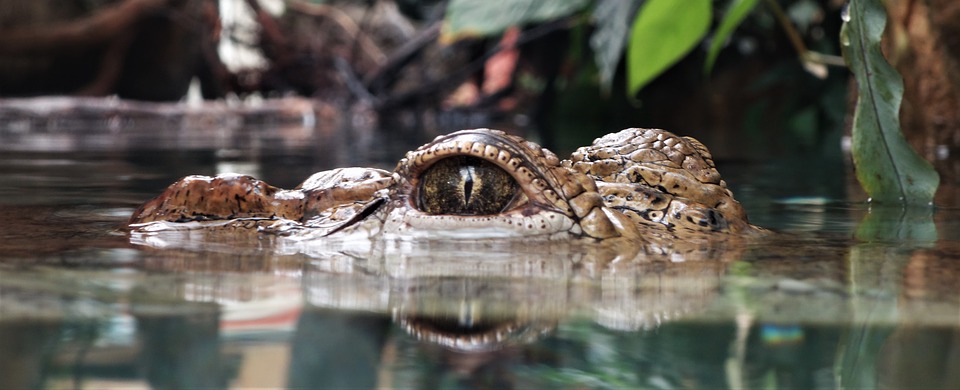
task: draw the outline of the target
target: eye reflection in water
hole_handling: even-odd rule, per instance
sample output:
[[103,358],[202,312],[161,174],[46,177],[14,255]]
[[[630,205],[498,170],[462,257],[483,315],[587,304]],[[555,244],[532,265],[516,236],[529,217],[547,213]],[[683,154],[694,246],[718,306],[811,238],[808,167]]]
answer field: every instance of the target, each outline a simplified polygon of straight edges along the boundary
[[[10,305],[0,306],[0,339],[0,388],[62,387],[71,383],[81,387],[99,387],[105,383],[145,383],[155,387],[237,387],[257,373],[277,373],[270,386],[318,388],[495,387],[499,388],[692,386],[762,387],[774,383],[778,386],[803,388],[863,385],[869,387],[899,387],[918,383],[933,388],[956,388],[958,378],[951,368],[960,363],[960,332],[957,328],[849,322],[815,325],[695,319],[699,312],[710,310],[709,305],[689,306],[692,301],[712,302],[720,292],[717,273],[691,263],[663,264],[602,276],[597,283],[560,278],[461,276],[429,276],[437,262],[425,262],[420,270],[412,260],[402,264],[407,273],[396,277],[370,272],[333,274],[310,271],[299,282],[311,289],[306,303],[300,303],[285,332],[237,335],[224,328],[224,307],[211,301],[258,297],[256,278],[235,280],[207,273],[183,274],[181,291],[206,291],[207,295],[185,294],[180,301],[146,299],[130,305],[131,340],[106,348],[115,337],[110,329],[113,318],[81,320],[63,316],[45,321],[17,322],[9,313]],[[922,299],[941,292],[917,283],[919,276],[908,271],[903,301]],[[950,266],[920,253],[910,266],[922,270]],[[257,356],[265,345],[277,346],[279,360],[261,359]],[[0,283],[0,297],[11,303],[18,293]],[[797,305],[826,292],[795,296]],[[364,297],[370,297],[384,306],[368,305]],[[56,297],[52,301],[76,302],[75,298]],[[770,290],[746,290],[750,293],[770,295]]]
[[[614,384],[641,386],[655,383],[707,387],[730,383],[730,346],[737,329],[733,324],[666,323],[655,331],[625,332],[606,329],[588,321],[572,321],[553,328],[504,320],[466,328],[448,319],[404,318],[394,325],[389,317],[379,314],[308,307],[301,315],[288,345],[289,357],[285,380],[273,385],[294,388],[440,387],[458,382],[461,386],[511,388]],[[51,321],[44,324],[0,321],[0,388],[41,388],[72,383],[80,387],[111,383],[131,385],[136,377],[158,388],[224,388],[242,375],[243,344],[225,345],[215,334],[219,323],[216,312],[197,312],[174,315],[145,315],[137,317],[137,344],[112,351],[88,350],[102,334],[76,332],[82,328],[93,329],[103,324]],[[860,358],[874,363],[850,373],[881,387],[957,388],[958,378],[954,368],[960,353],[960,333],[957,329],[889,328],[806,327],[774,326],[797,337],[770,339],[768,326],[758,325],[746,337],[742,384],[750,388],[772,383],[791,388],[837,387],[834,378],[838,349],[848,349],[861,332],[874,332]],[[492,329],[501,329],[497,342],[484,343],[483,348],[450,348],[448,340],[464,337],[473,338]],[[524,329],[513,335],[509,329]]]

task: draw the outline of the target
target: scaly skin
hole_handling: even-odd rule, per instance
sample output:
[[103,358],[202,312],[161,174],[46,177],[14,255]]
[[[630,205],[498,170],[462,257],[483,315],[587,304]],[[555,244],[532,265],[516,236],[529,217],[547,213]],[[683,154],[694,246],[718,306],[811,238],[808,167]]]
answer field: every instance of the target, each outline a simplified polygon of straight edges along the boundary
[[562,239],[572,236],[604,240],[618,237],[649,242],[761,231],[749,224],[744,211],[721,179],[707,149],[696,140],[655,129],[629,129],[597,139],[593,145],[578,149],[569,160],[560,160],[556,155],[532,142],[494,130],[474,128],[438,137],[433,141],[407,154],[392,173],[372,168],[343,168],[317,173],[293,190],[278,189],[248,176],[226,175],[215,177],[189,176],[168,187],[161,195],[140,207],[129,220],[133,229],[146,229],[154,222],[202,222],[191,226],[211,226],[315,237],[353,233],[403,239],[440,238],[461,239],[527,237]]

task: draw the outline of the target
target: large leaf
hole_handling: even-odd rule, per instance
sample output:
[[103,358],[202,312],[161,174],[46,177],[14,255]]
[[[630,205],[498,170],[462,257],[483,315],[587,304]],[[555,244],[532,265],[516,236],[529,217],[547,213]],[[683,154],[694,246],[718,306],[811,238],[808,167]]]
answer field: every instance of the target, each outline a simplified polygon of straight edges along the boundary
[[635,95],[645,85],[684,56],[704,37],[710,24],[711,12],[711,0],[646,0],[633,24],[628,50],[628,90],[631,95]]
[[600,75],[601,87],[605,92],[609,91],[618,64],[622,56],[627,39],[629,26],[643,0],[597,0],[594,8],[593,17],[596,27],[590,38],[590,44],[594,52],[595,59]]
[[758,0],[732,0],[729,7],[720,24],[717,28],[712,39],[705,63],[704,68],[704,73],[709,73],[720,51],[725,45],[731,34],[744,19],[755,7]]
[[903,91],[903,81],[899,74],[886,61],[881,52],[880,41],[886,22],[886,13],[880,0],[850,0],[841,35],[843,54],[857,81],[859,94],[854,116],[852,135],[852,153],[858,180],[873,201],[919,204],[930,204],[939,183],[939,174],[907,144],[901,132],[899,122],[899,112]]
[[590,0],[502,0],[498,1],[482,0],[450,0],[447,5],[441,38],[445,42],[449,42],[466,37],[497,35],[509,27],[527,23],[551,20],[567,16],[582,9],[588,4]]

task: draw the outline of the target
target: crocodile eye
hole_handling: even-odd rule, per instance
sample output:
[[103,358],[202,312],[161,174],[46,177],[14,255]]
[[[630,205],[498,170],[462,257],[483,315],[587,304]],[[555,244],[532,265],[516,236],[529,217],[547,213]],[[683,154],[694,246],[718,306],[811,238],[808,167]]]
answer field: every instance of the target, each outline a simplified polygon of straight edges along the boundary
[[504,212],[517,195],[519,186],[512,176],[497,166],[480,158],[468,156],[454,156],[439,161],[428,168],[421,176],[418,201],[418,207],[427,214],[466,215],[489,215]]

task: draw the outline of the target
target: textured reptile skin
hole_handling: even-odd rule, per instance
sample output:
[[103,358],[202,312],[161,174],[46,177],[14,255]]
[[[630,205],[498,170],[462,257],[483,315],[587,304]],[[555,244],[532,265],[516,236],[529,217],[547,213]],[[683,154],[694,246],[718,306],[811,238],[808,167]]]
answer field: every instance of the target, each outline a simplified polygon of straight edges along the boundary
[[[761,231],[749,224],[744,211],[721,178],[706,147],[694,139],[655,129],[628,129],[599,138],[592,145],[578,149],[568,160],[560,160],[555,154],[530,141],[495,130],[473,128],[442,136],[406,155],[392,172],[369,168],[343,168],[316,173],[292,191],[276,188],[249,176],[223,175],[215,177],[189,176],[171,185],[159,196],[140,207],[130,218],[131,229],[156,229],[150,223],[182,223],[183,228],[224,228],[316,237],[355,233],[370,237],[410,239],[542,237],[552,239],[583,237],[601,240],[619,237],[655,241]],[[436,198],[449,195],[456,199]]]

